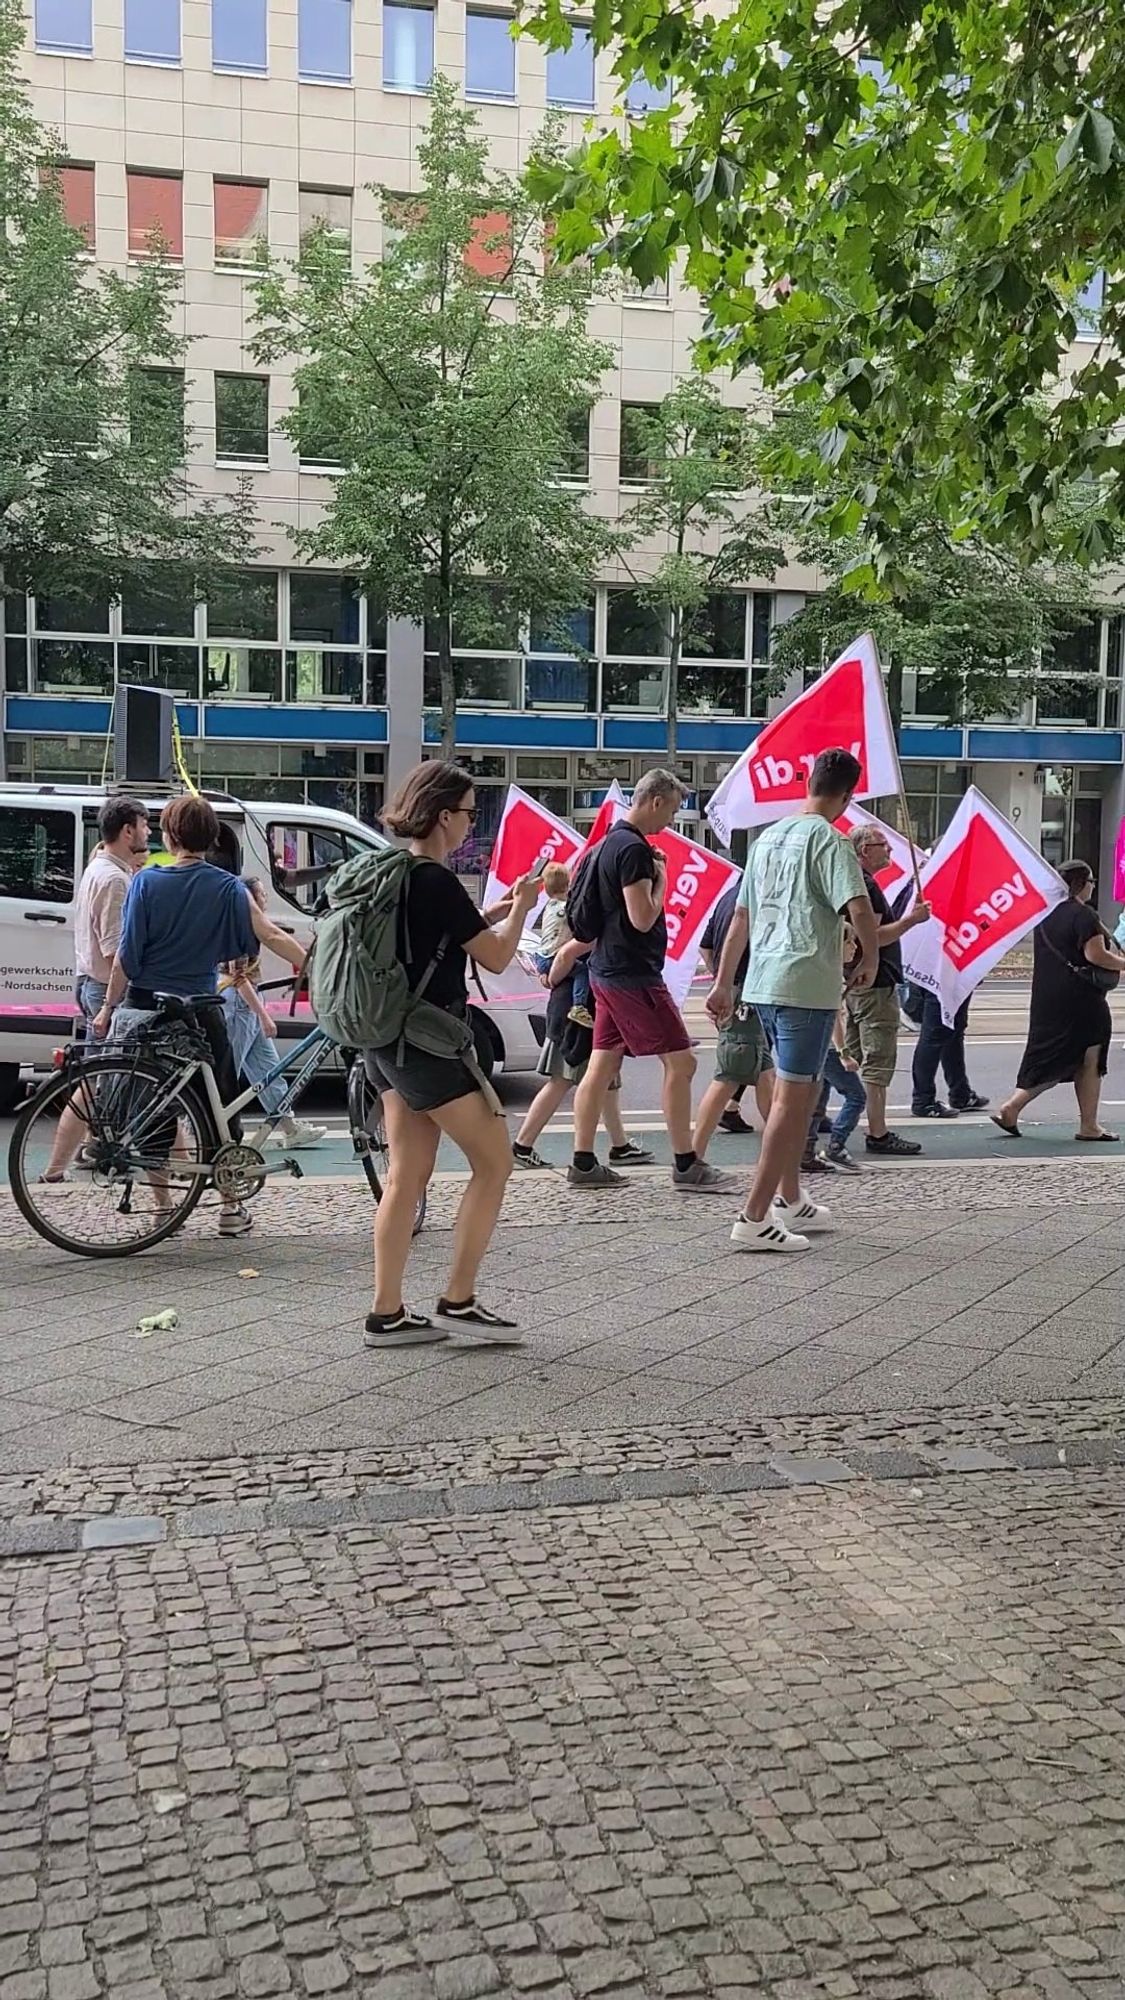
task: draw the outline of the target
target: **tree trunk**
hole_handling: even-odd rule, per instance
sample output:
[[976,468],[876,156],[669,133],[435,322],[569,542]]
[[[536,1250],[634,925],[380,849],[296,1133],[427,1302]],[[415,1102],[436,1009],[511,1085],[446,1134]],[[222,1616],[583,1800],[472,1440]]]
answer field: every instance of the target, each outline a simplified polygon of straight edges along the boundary
[[666,751],[668,767],[674,772],[678,746],[677,732],[678,722],[679,671],[682,648],[683,621],[681,611],[673,614],[666,698]]
[[456,718],[457,694],[451,643],[451,617],[448,613],[440,620],[439,629],[438,648],[441,706],[441,757],[447,761],[456,761]]
[[892,658],[887,677],[887,699],[896,745],[900,745],[901,737],[903,706],[903,668],[900,660]]

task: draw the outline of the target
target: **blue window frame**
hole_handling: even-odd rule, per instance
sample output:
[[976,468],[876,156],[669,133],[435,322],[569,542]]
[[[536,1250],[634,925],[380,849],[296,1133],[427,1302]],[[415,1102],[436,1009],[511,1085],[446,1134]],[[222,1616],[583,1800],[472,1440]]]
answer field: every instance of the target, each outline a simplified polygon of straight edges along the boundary
[[35,41],[37,49],[44,52],[89,54],[93,53],[92,0],[35,0]]
[[299,0],[298,19],[298,68],[301,81],[350,82],[352,77],[352,0]]
[[124,21],[124,47],[126,59],[177,65],[181,62],[181,37],[180,0],[125,0]]
[[267,0],[212,0],[212,64],[217,69],[265,74],[268,68]]
[[650,111],[667,108],[671,102],[672,87],[669,78],[655,84],[639,72],[629,82],[625,94],[627,111],[632,115],[640,116]]
[[516,46],[511,33],[511,19],[507,16],[468,9],[466,16],[466,49],[465,92],[470,98],[494,101],[512,101],[516,94]]
[[549,51],[547,59],[547,100],[549,105],[574,109],[595,109],[595,60],[592,36],[589,28],[574,24],[569,47]]
[[383,11],[383,88],[421,92],[428,90],[432,81],[434,62],[434,13],[431,7],[395,4],[395,0],[385,0]]
[[1078,293],[1074,303],[1074,312],[1078,339],[1097,339],[1100,331],[1101,314],[1104,301],[1105,270],[1098,270]]

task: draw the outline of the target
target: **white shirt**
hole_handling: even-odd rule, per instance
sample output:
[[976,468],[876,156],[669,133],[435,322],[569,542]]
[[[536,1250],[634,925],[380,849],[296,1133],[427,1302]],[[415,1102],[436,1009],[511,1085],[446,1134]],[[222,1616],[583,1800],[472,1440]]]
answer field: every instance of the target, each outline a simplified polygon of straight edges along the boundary
[[75,915],[75,948],[77,972],[103,983],[108,982],[120,938],[124,901],[134,873],[126,863],[100,847],[95,850],[79,884]]

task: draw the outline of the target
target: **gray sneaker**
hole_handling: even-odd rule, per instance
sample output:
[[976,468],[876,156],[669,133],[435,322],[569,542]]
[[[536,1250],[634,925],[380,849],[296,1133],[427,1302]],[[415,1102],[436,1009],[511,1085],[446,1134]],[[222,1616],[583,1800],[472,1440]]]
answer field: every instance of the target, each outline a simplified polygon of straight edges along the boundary
[[672,1167],[672,1184],[675,1189],[686,1192],[727,1193],[738,1191],[740,1184],[734,1176],[723,1173],[697,1158],[689,1167],[682,1170]]
[[621,1187],[626,1185],[626,1177],[613,1171],[601,1162],[597,1162],[592,1168],[584,1169],[571,1164],[567,1173],[567,1184],[572,1187],[595,1188]]

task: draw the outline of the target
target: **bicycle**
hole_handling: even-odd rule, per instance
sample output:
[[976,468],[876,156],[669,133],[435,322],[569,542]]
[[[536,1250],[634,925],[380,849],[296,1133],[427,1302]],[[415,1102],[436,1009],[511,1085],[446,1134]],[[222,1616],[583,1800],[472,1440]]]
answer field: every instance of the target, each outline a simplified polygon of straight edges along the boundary
[[[261,1084],[247,1088],[223,1105],[199,1015],[223,1002],[214,994],[187,1000],[160,994],[152,1022],[128,1044],[73,1045],[63,1052],[56,1073],[28,1100],[16,1122],[9,1149],[9,1177],[14,1201],[33,1230],[54,1246],[73,1254],[102,1258],[129,1256],[161,1243],[183,1227],[209,1186],[231,1201],[252,1200],[271,1176],[284,1172],[301,1179],[301,1165],[290,1156],[268,1163],[259,1147],[232,1137],[231,1122],[256,1100]],[[381,1096],[369,1080],[362,1058],[352,1058],[348,1074],[347,1097],[350,1137],[376,1204],[381,1198],[389,1161]],[[298,1064],[279,1109],[258,1121],[257,1137],[277,1127],[336,1046],[315,1026],[263,1081],[280,1079],[291,1062]],[[81,1150],[83,1172],[61,1182],[44,1180],[59,1115],[69,1106],[87,1127]],[[423,1192],[415,1215],[414,1234],[423,1226],[427,1202]]]

